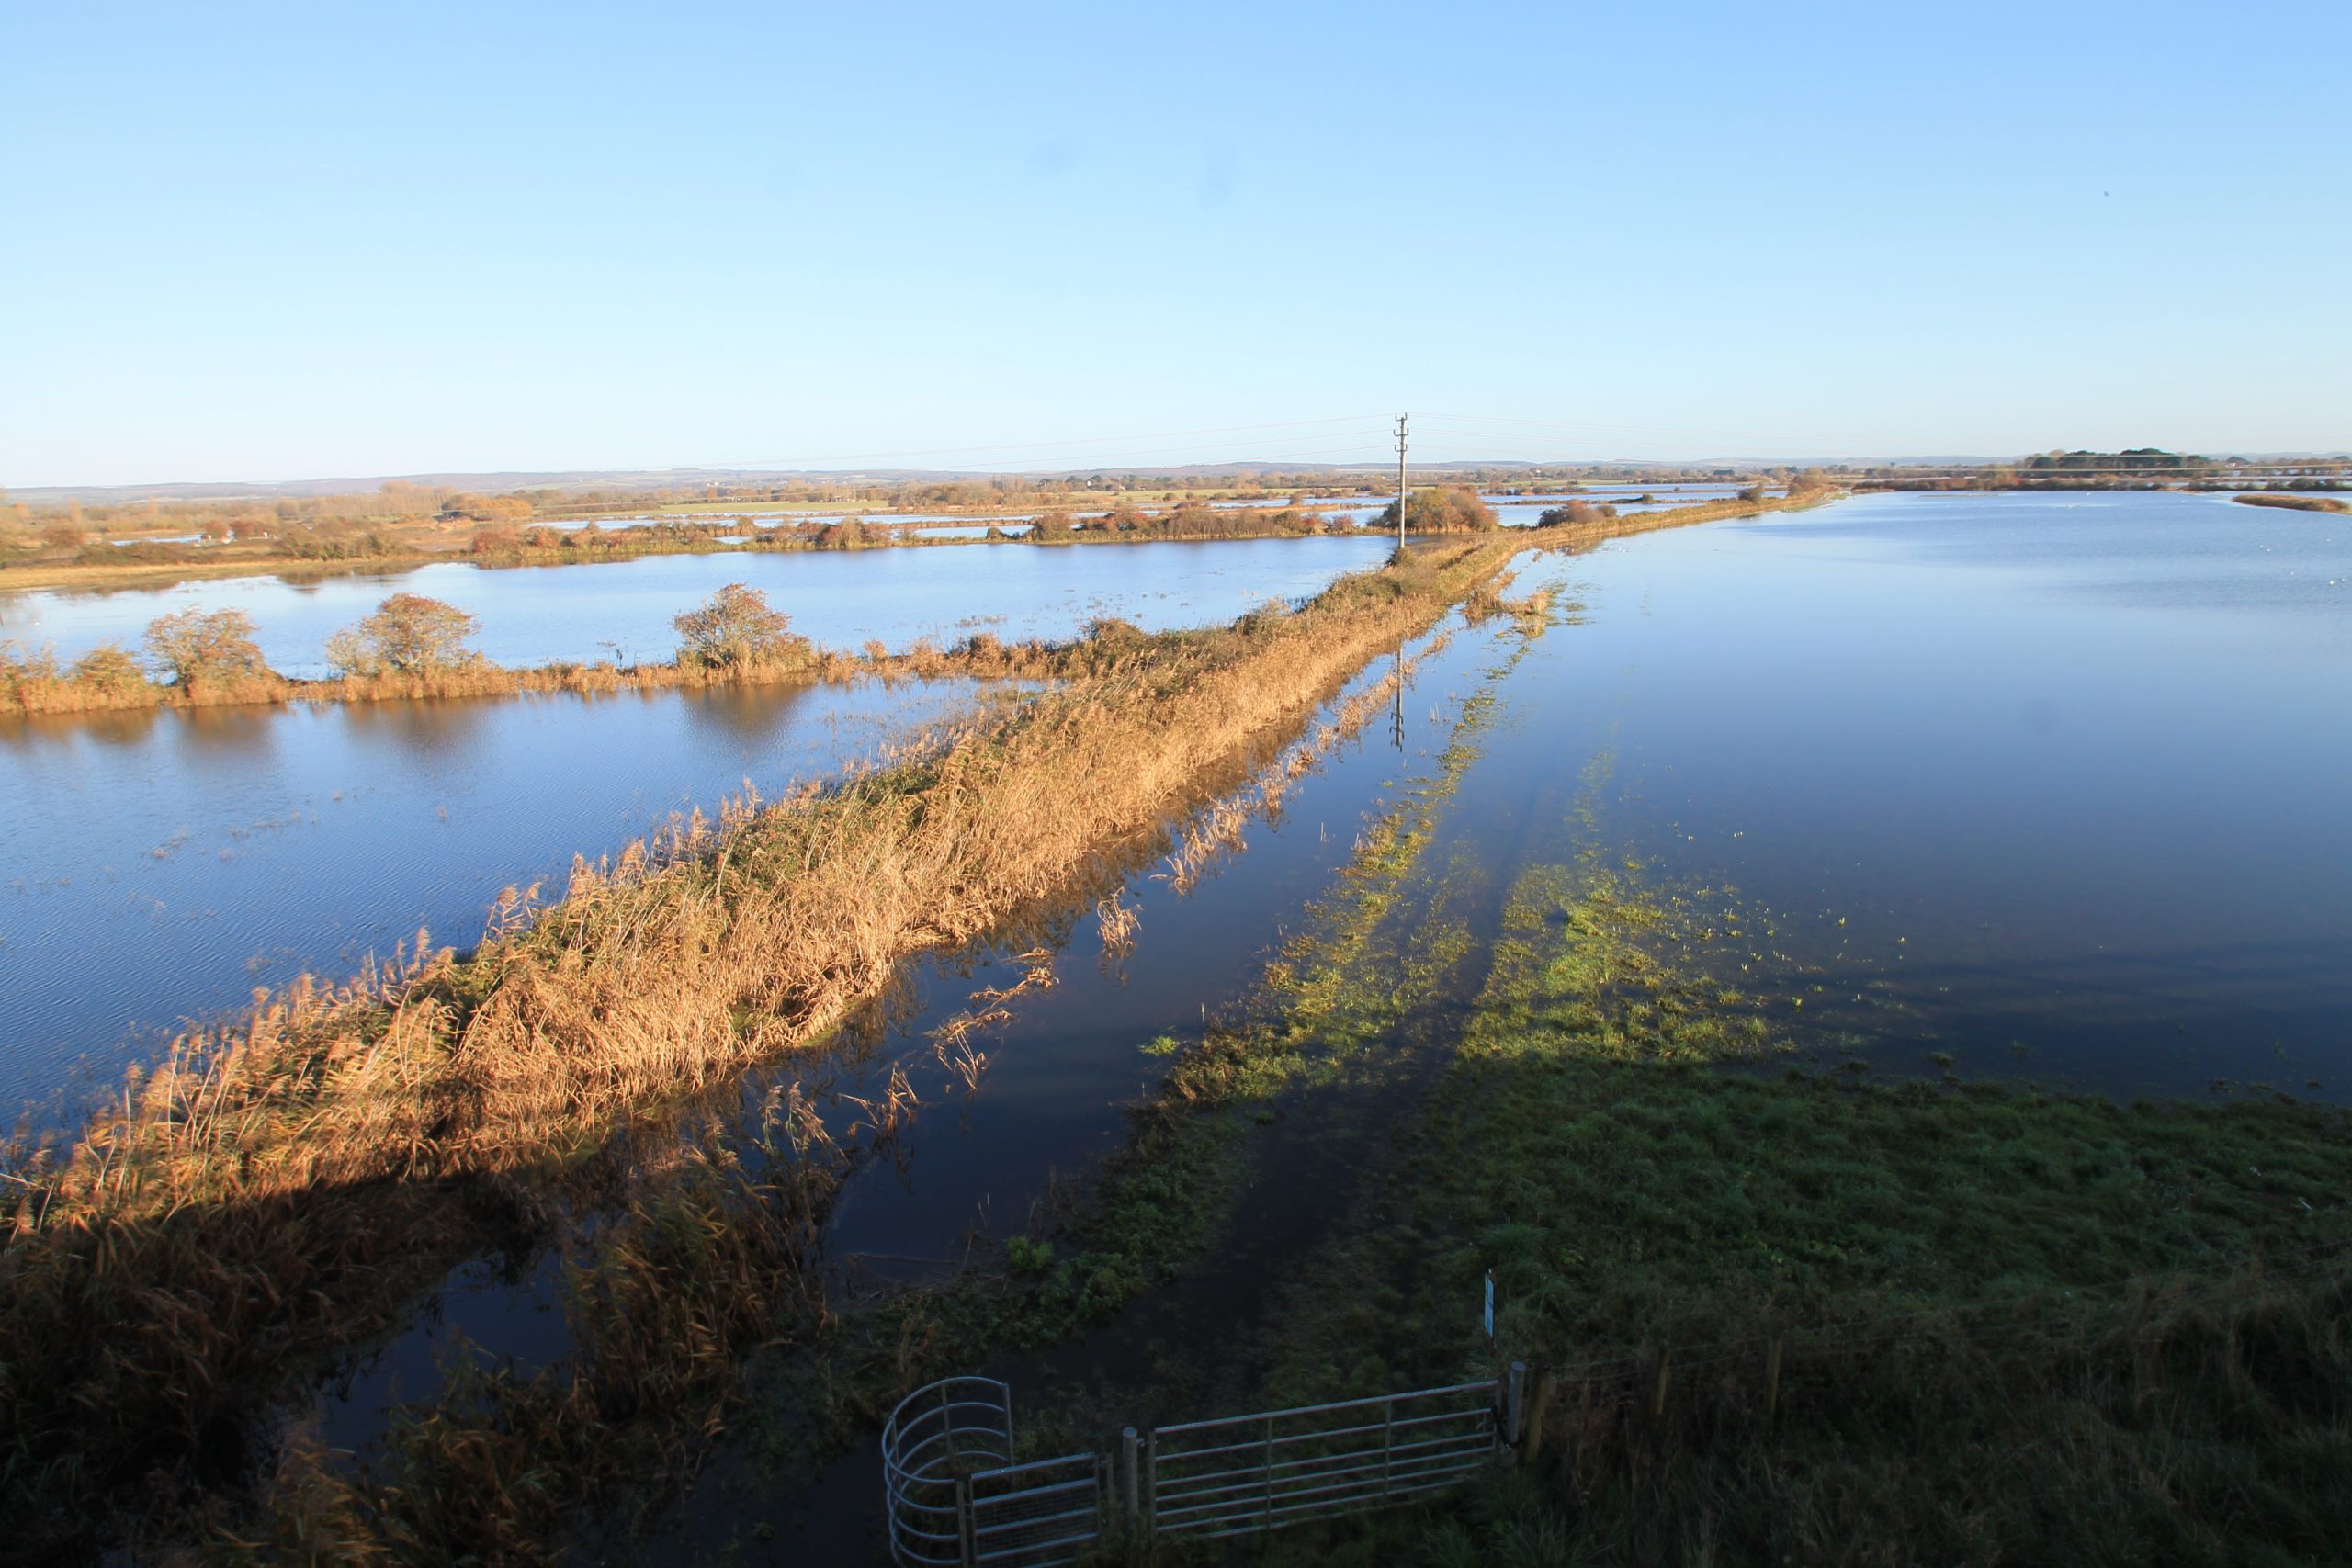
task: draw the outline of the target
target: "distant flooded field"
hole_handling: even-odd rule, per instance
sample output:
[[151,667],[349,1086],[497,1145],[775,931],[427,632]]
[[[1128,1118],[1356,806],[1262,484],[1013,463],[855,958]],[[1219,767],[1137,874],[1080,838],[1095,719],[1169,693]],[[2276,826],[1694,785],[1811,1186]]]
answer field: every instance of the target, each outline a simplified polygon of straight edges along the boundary
[[[1895,495],[1619,541],[1528,578],[1561,577],[1587,605],[1579,623],[1539,642],[1496,693],[1510,720],[1464,788],[1457,831],[1479,840],[1476,799],[1515,796],[1514,822],[1604,761],[1580,810],[1657,872],[1782,912],[1751,977],[1779,987],[1824,1049],[1947,1053],[1974,1070],[2058,1074],[2120,1090],[2199,1088],[2213,1077],[2328,1084],[2352,1062],[2352,522],[2179,494]],[[43,807],[0,822],[0,1100],[48,1093],[79,1057],[105,1082],[142,1032],[227,1008],[305,969],[337,976],[427,925],[437,942],[470,942],[499,888],[546,877],[750,781],[765,792],[833,768],[967,698],[964,687],[905,685],[137,715],[0,726],[0,789]],[[726,579],[752,577],[822,641],[905,643],[980,623],[1004,636],[1069,631],[1099,613],[1159,625],[1205,623],[1381,558],[1385,541],[1339,539],[1054,549],[998,548],[649,560],[499,572],[458,567],[299,588],[266,580],[51,604],[43,627],[63,646],[126,634],[167,604],[244,603],[288,665],[399,581],[476,607],[494,658],[593,657],[616,630],[661,653],[669,615]],[[1499,863],[1529,851],[1518,838],[1477,848]]]
[[[1804,1066],[2034,1077],[2108,1094],[2207,1094],[2216,1081],[2352,1099],[2352,520],[2315,525],[2203,498],[2132,492],[2095,497],[1895,495],[1609,542],[1589,555],[1527,561],[1521,586],[1553,585],[1577,608],[1521,652],[1506,627],[1463,630],[1419,672],[1396,724],[1301,785],[1283,821],[1252,824],[1220,876],[1183,897],[1146,875],[1131,883],[1142,935],[1114,972],[1074,962],[996,1043],[983,1091],[910,1135],[894,1178],[856,1183],[835,1214],[840,1251],[896,1260],[949,1258],[978,1193],[1022,1194],[1100,1154],[1119,1125],[1104,1114],[1157,1070],[1133,1046],[1236,1005],[1258,964],[1339,863],[1364,812],[1428,776],[1475,696],[1475,754],[1449,786],[1393,942],[1408,949],[1423,910],[1464,908],[1475,942],[1490,942],[1502,892],[1538,866],[1609,876],[1680,908],[1708,937],[1714,976],[1763,1006]],[[869,1097],[900,1066],[926,1099],[955,1092],[919,1043],[980,983],[1010,984],[1012,964],[934,982],[935,1005],[905,1021],[906,1053],[873,1053],[839,1087]],[[1080,914],[1069,947],[1081,956],[1098,945],[1092,915]],[[1023,1215],[1009,1205],[996,1229],[1019,1235]]]
[[0,722],[0,791],[40,807],[0,814],[0,1103],[10,1112],[77,1077],[103,1089],[184,1019],[213,1017],[305,972],[335,981],[428,930],[435,945],[473,946],[502,888],[537,884],[560,897],[573,854],[604,855],[698,806],[710,810],[748,784],[764,795],[874,755],[887,741],[975,700],[964,682],[748,686],[687,691],[354,705],[197,708]]
[[1383,538],[1317,537],[1124,546],[980,547],[834,552],[673,554],[589,564],[493,569],[444,562],[399,572],[363,572],[293,583],[273,577],[233,578],[107,593],[35,592],[0,596],[0,637],[28,646],[52,645],[67,660],[109,639],[135,650],[150,620],[176,610],[237,608],[251,615],[268,664],[290,677],[326,675],[325,639],[400,591],[444,600],[481,617],[479,649],[504,665],[668,660],[678,643],[671,620],[729,581],[750,582],[793,619],[793,629],[828,647],[854,649],[873,638],[898,651],[926,637],[944,646],[982,630],[1008,639],[1073,637],[1096,616],[1122,616],[1148,630],[1225,622],[1261,604],[1314,593],[1345,572],[1380,562],[1391,546]]

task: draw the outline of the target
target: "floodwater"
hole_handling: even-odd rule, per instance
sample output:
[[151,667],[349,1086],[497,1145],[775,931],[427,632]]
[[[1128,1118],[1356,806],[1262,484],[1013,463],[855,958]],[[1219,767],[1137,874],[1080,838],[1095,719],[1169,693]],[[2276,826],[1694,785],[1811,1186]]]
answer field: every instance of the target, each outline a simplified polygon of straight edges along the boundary
[[501,890],[537,883],[559,897],[574,853],[603,855],[700,806],[709,810],[747,784],[771,797],[795,779],[825,776],[976,699],[968,682],[746,687],[312,706],[205,708],[0,722],[0,790],[14,806],[0,819],[0,1109],[111,1084],[183,1020],[216,1017],[303,973],[339,981],[427,929],[435,945],[473,946]]
[[273,577],[238,578],[104,593],[42,592],[0,596],[0,637],[31,647],[52,645],[68,660],[108,639],[135,650],[153,618],[186,609],[243,609],[251,618],[269,666],[289,676],[324,676],[327,637],[368,615],[390,593],[412,592],[448,602],[481,618],[473,647],[501,665],[666,661],[678,646],[672,620],[728,582],[749,582],[792,619],[794,630],[831,648],[854,649],[876,637],[898,651],[926,637],[944,646],[982,630],[1010,640],[1071,637],[1097,616],[1119,615],[1150,630],[1226,622],[1265,602],[1311,595],[1342,574],[1385,559],[1385,538],[1325,537],[1037,548],[963,545],[870,551],[678,553],[587,564],[490,569],[459,562],[290,582]]
[[2104,495],[1871,495],[1824,509],[1650,536],[1607,547],[1589,561],[1590,622],[1571,636],[1582,673],[1544,687],[1523,730],[1570,754],[1613,750],[1622,784],[1603,827],[1685,883],[1736,886],[1750,903],[1784,913],[1781,982],[1852,1046],[1917,1068],[1928,1050],[1952,1054],[1962,1072],[2021,1073],[2120,1095],[2200,1091],[2217,1078],[2352,1098],[2352,519],[2287,512],[2277,521],[2221,497],[2120,491]]
[[1107,971],[1081,961],[1097,942],[1091,917],[1078,920],[1061,985],[1023,1003],[975,1100],[914,1132],[906,1172],[865,1179],[835,1217],[842,1252],[936,1259],[965,1226],[1017,1235],[1048,1168],[1082,1166],[1121,1125],[1106,1109],[1148,1089],[1157,1071],[1134,1048],[1162,1031],[1186,1034],[1241,996],[1270,950],[1345,859],[1366,811],[1410,775],[1428,773],[1472,692],[1496,701],[1422,864],[1435,876],[1475,865],[1487,919],[1520,870],[1596,850],[1662,895],[1706,890],[1751,926],[1752,943],[1716,956],[1809,1064],[1862,1057],[1887,1073],[1934,1073],[1941,1052],[1963,1073],[2026,1077],[2117,1096],[2208,1093],[2218,1079],[2352,1100],[2352,518],[2264,513],[2200,497],[2121,492],[2102,497],[1893,495],[1611,541],[1588,556],[1528,558],[1518,585],[1552,584],[1579,608],[1521,652],[1507,626],[1462,631],[1416,674],[1396,752],[1385,723],[1298,788],[1279,822],[1256,825],[1218,878],[1184,898],[1144,874],[1129,883],[1144,920],[1135,953]]
[[[1442,897],[1475,937],[1453,991],[1473,990],[1502,897],[1523,868],[1598,859],[1643,885],[1735,911],[1745,940],[1708,950],[1727,982],[1761,999],[1798,1064],[1824,1069],[1853,1058],[1882,1073],[2018,1075],[2109,1094],[2230,1094],[2252,1086],[2352,1097],[2352,520],[2245,508],[2204,497],[2123,492],[2098,496],[1895,495],[1609,542],[1589,555],[1529,559],[1519,582],[1564,590],[1560,624],[1524,647],[1507,622],[1464,629],[1421,664],[1397,714],[1341,748],[1193,893],[1136,867],[1125,890],[1142,919],[1133,952],[1101,961],[1094,915],[1073,908],[1054,987],[1017,998],[1011,1022],[978,1040],[989,1065],[969,1094],[931,1057],[924,1033],[1018,968],[1003,958],[919,976],[922,1005],[889,1035],[800,1072],[818,1092],[871,1097],[902,1066],[925,1107],[891,1152],[859,1173],[832,1213],[829,1255],[852,1278],[911,1278],[954,1269],[975,1240],[1022,1234],[1033,1205],[1114,1145],[1166,1060],[1138,1048],[1163,1032],[1187,1040],[1245,997],[1265,960],[1346,860],[1366,814],[1433,769],[1475,694],[1492,703],[1395,919],[1408,928]],[[561,1349],[546,1263],[517,1282],[480,1266],[455,1278],[413,1328],[356,1366],[322,1408],[333,1441],[364,1440],[394,1398],[425,1393],[451,1337],[531,1366]],[[861,1551],[875,1508],[870,1454],[859,1450],[825,1502],[846,1561]],[[686,1554],[712,1546],[689,1509]]]
[[[1473,692],[1496,703],[1421,863],[1435,876],[1474,864],[1488,918],[1521,869],[1596,851],[1663,895],[1707,890],[1752,926],[1753,945],[1719,950],[1725,978],[1766,1004],[1801,1061],[1825,1066],[1859,1055],[1887,1073],[1934,1073],[1947,1053],[1961,1072],[2024,1077],[2118,1096],[2208,1093],[2219,1079],[2352,1100],[2352,520],[2264,513],[2194,496],[2120,493],[2100,497],[1891,495],[1609,542],[1587,556],[1528,558],[1519,586],[1555,586],[1578,608],[1523,650],[1507,626],[1462,631],[1416,671],[1394,750],[1385,721],[1332,759],[1199,890],[1181,897],[1147,868],[1127,885],[1143,919],[1135,952],[1103,967],[1091,915],[1076,917],[1061,985],[1024,1000],[968,1104],[910,1064],[924,1098],[958,1099],[953,1113],[918,1123],[902,1170],[864,1178],[835,1215],[840,1252],[910,1262],[952,1257],[964,1228],[1018,1235],[1048,1168],[1081,1168],[1122,1126],[1110,1108],[1148,1089],[1158,1069],[1135,1048],[1161,1032],[1191,1034],[1245,993],[1263,959],[1347,857],[1366,811],[1433,764]],[[911,1043],[981,984],[1010,984],[1010,967],[933,980],[933,1005],[906,1026]],[[846,1086],[870,1096],[894,1060],[882,1052]]]

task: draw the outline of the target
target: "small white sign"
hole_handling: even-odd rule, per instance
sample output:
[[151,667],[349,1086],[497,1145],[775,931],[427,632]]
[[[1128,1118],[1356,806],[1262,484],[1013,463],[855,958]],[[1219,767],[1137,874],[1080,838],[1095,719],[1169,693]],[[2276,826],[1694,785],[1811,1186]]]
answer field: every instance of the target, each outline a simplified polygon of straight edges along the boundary
[[1493,1273],[1489,1269],[1485,1277],[1484,1325],[1486,1334],[1491,1342],[1495,1334],[1495,1285]]

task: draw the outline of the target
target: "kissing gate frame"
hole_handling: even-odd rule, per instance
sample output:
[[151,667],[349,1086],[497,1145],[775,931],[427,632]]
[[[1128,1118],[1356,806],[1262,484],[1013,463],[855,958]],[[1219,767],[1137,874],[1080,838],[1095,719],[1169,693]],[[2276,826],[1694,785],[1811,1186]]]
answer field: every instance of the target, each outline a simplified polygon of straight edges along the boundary
[[899,1568],[1063,1568],[1107,1536],[1125,1533],[1145,1541],[1173,1536],[1230,1537],[1411,1504],[1453,1487],[1517,1446],[1525,1365],[1513,1362],[1508,1377],[1161,1427],[1123,1429],[1117,1472],[1107,1458],[1087,1451],[1016,1463],[1009,1385],[970,1374],[940,1380],[910,1393],[891,1414],[881,1439],[889,1547]]

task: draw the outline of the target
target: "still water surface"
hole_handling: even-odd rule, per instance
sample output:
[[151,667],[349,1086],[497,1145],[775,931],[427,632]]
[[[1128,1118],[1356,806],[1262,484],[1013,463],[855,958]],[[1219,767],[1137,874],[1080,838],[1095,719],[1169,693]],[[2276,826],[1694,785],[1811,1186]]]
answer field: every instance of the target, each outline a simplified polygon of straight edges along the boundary
[[[1136,1048],[1162,1032],[1188,1038],[1238,998],[1346,856],[1365,811],[1434,767],[1470,693],[1488,692],[1493,713],[1399,907],[1408,921],[1441,890],[1480,938],[1519,872],[1537,864],[1611,867],[1661,893],[1699,894],[1737,914],[1753,948],[1716,947],[1724,980],[1762,1001],[1799,1066],[1933,1074],[1944,1054],[1962,1071],[2033,1077],[2113,1094],[2210,1093],[2215,1079],[2352,1100],[2352,524],[2159,494],[2089,498],[1904,495],[1611,542],[1590,555],[1531,562],[1520,580],[1571,592],[1579,608],[1513,661],[1508,625],[1464,630],[1417,676],[1392,751],[1382,724],[1295,789],[1281,820],[1252,825],[1243,852],[1190,897],[1139,872],[1127,890],[1143,920],[1134,953],[1098,966],[1092,916],[1077,912],[1058,987],[1022,998],[969,1099],[931,1062],[922,1033],[1013,972],[1009,963],[925,976],[928,1004],[885,1049],[845,1055],[808,1073],[817,1088],[871,1097],[901,1064],[927,1106],[892,1158],[866,1168],[834,1212],[830,1254],[863,1271],[902,1275],[954,1267],[970,1236],[1020,1234],[1039,1194],[1114,1145],[1167,1060]],[[329,1399],[329,1431],[359,1436],[398,1393],[423,1393],[450,1330],[530,1364],[560,1348],[544,1277],[514,1285],[477,1269]]]
[[854,649],[875,637],[899,650],[926,637],[944,646],[982,630],[1008,639],[1070,637],[1098,615],[1120,615],[1149,630],[1227,622],[1261,603],[1314,594],[1340,575],[1385,560],[1390,544],[1377,536],[1068,547],[959,546],[868,551],[662,555],[593,564],[490,569],[458,562],[291,582],[269,576],[102,593],[43,592],[0,596],[0,637],[73,658],[108,639],[135,649],[154,616],[191,608],[244,610],[269,665],[288,676],[326,675],[325,640],[398,591],[442,599],[481,618],[475,647],[498,664],[667,660],[678,646],[672,620],[727,582],[750,582],[791,617],[794,630],[829,647]]
[[[897,1162],[865,1174],[835,1212],[833,1256],[887,1270],[958,1257],[965,1230],[1018,1235],[1051,1172],[1081,1168],[1122,1134],[1118,1106],[1148,1090],[1161,1062],[1134,1048],[1162,1031],[1188,1038],[1246,992],[1260,964],[1346,854],[1361,816],[1408,777],[1431,773],[1467,694],[1485,689],[1496,705],[1399,908],[1412,912],[1442,884],[1481,939],[1517,875],[1533,865],[1602,866],[1653,892],[1733,913],[1747,941],[1714,943],[1705,963],[1762,1008],[1791,1064],[1825,1071],[1854,1060],[1881,1074],[2020,1076],[2116,1096],[2213,1093],[2218,1082],[2352,1101],[2352,520],[2274,519],[2200,499],[1897,496],[1611,542],[1590,555],[1529,563],[1521,582],[1557,584],[1579,607],[1511,663],[1508,630],[1464,631],[1417,677],[1396,754],[1376,731],[1298,789],[1283,821],[1253,825],[1242,853],[1190,898],[1139,876],[1140,943],[1115,969],[1091,967],[1091,918],[1078,919],[1061,986],[1025,1000],[968,1102],[914,1049],[899,1055],[923,1097],[955,1108],[920,1118]],[[934,1005],[907,1026],[910,1042],[1003,972],[934,979]],[[873,1095],[894,1060],[888,1053],[850,1070],[842,1088]]]
[[[1537,863],[1610,866],[1661,895],[1711,893],[1756,940],[1716,949],[1724,980],[1763,1002],[1798,1064],[1932,1075],[1946,1054],[1960,1072],[2029,1077],[2116,1095],[2209,1093],[2217,1079],[2352,1100],[2352,520],[2275,519],[2198,497],[1893,497],[1611,542],[1590,555],[1530,562],[1521,582],[1558,584],[1580,608],[1507,666],[1508,631],[1464,632],[1417,677],[1397,755],[1375,733],[1299,788],[1285,820],[1252,826],[1245,852],[1190,899],[1139,876],[1140,944],[1113,971],[1066,964],[1063,985],[1026,1001],[976,1100],[916,1125],[907,1163],[865,1178],[837,1212],[837,1251],[892,1259],[950,1256],[963,1226],[1013,1235],[1049,1169],[1084,1165],[1124,1124],[1109,1109],[1146,1089],[1158,1066],[1133,1047],[1163,1030],[1187,1035],[1241,995],[1267,953],[1344,856],[1363,810],[1436,762],[1466,694],[1487,688],[1497,703],[1421,865],[1435,879],[1474,865],[1472,929],[1484,931],[1519,872]],[[989,974],[938,982],[940,1017]],[[949,1098],[916,1055],[910,1068],[926,1097]],[[871,1094],[888,1064],[880,1058],[850,1088]],[[1074,953],[1096,940],[1080,919]]]
[[710,809],[749,783],[763,795],[873,754],[885,740],[975,700],[966,682],[873,682],[415,703],[209,708],[0,723],[0,796],[28,807],[0,814],[0,1109],[108,1084],[184,1019],[213,1017],[303,973],[341,980],[426,927],[435,945],[473,946],[502,888],[541,882],[557,897],[574,853],[605,854],[699,805]]
[[[1727,888],[1779,918],[1752,982],[1783,996],[1822,1049],[1951,1054],[1974,1071],[2027,1071],[2120,1092],[2198,1089],[2215,1077],[2352,1089],[2352,521],[2165,493],[2095,496],[1900,495],[1613,542],[1565,566],[1587,610],[1523,659],[1498,693],[1510,721],[1462,789],[1462,826],[1565,810],[1563,792],[1600,761],[1610,784],[1589,801],[1601,829],[1679,886]],[[469,940],[497,888],[610,847],[680,805],[713,801],[748,773],[765,789],[849,755],[843,723],[884,727],[872,696],[835,693],[706,699],[684,696],[145,717],[124,727],[0,731],[0,779],[15,800],[68,803],[0,826],[0,1047],[15,1090],[45,1088],[63,1055],[117,1044],[130,1020],[154,1024],[236,1002],[250,986],[380,951],[423,919],[443,940]],[[1123,562],[1187,548],[1285,551],[1319,541],[1066,552]],[[851,567],[968,558],[965,550],[809,558]],[[1530,842],[1516,831],[1480,852],[1504,879]],[[1227,973],[1238,960],[1178,951],[1177,969]],[[1040,1021],[1080,1000],[1075,985],[1035,1004]],[[1116,1026],[1090,1015],[1077,1037]]]

